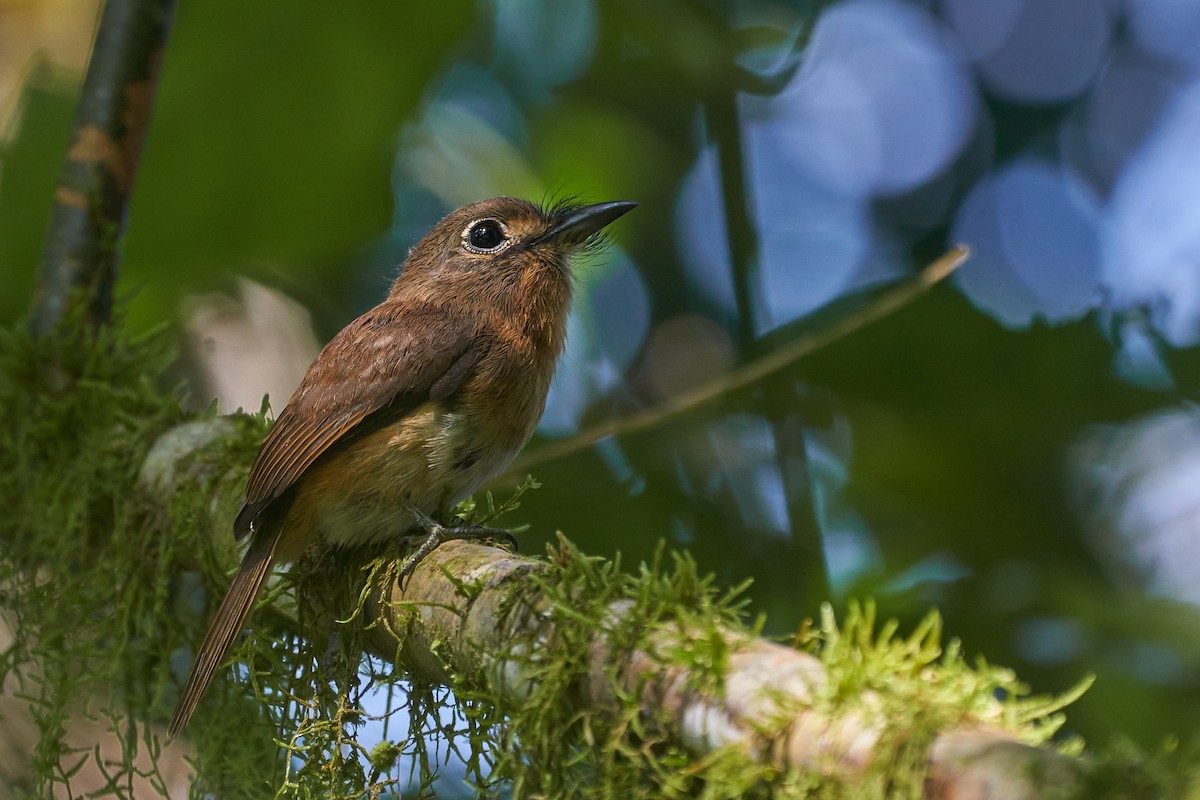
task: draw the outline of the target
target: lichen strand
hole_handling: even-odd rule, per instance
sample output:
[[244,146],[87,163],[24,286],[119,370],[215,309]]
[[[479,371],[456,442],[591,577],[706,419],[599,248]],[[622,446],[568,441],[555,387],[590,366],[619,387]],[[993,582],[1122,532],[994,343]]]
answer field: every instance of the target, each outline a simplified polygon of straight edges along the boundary
[[[102,328],[96,335],[55,331],[34,340],[20,327],[0,331],[0,408],[6,421],[0,432],[0,581],[13,640],[0,657],[4,694],[0,699],[0,715],[30,715],[39,728],[31,780],[40,797],[59,793],[88,768],[97,768],[91,744],[74,751],[69,733],[83,724],[118,731],[125,758],[144,757],[151,746],[141,725],[125,726],[124,719],[152,719],[169,687],[171,650],[183,644],[179,627],[172,622],[172,583],[178,555],[189,543],[164,533],[165,514],[149,505],[136,489],[137,470],[157,435],[182,419],[178,398],[155,385],[171,355],[160,334],[130,343]],[[119,763],[107,766],[112,784],[119,787],[152,780]]]
[[[218,593],[237,554],[213,530],[232,504],[229,500],[244,482],[246,465],[263,433],[261,417],[229,417],[223,434],[202,447],[176,454],[173,479],[157,486],[142,470],[159,437],[190,419],[181,409],[179,391],[165,385],[174,347],[162,332],[131,340],[115,326],[92,330],[74,318],[62,327],[32,338],[23,325],[0,331],[0,409],[6,422],[0,436],[0,585],[4,586],[4,616],[12,626],[12,641],[0,654],[0,714],[11,719],[30,718],[37,729],[27,780],[35,795],[145,796],[179,786],[186,747],[162,751],[162,724],[208,613],[207,602]],[[258,748],[240,721],[262,716],[257,705],[247,711],[234,693],[217,691],[212,701],[227,724],[223,743],[213,746],[221,726],[196,726],[209,745],[199,749],[202,764],[213,753],[239,780],[218,782],[222,789],[240,783],[242,790],[218,792],[222,797],[261,796],[263,753],[269,763],[277,751],[266,738]],[[201,424],[215,419],[211,411],[190,417]]]

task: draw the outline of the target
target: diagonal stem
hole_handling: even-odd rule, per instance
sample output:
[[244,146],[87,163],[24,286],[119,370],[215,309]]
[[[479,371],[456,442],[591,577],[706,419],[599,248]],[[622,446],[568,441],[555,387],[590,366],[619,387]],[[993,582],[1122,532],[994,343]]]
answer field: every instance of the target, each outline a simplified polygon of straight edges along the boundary
[[657,406],[632,415],[598,424],[571,437],[540,447],[517,460],[501,479],[524,475],[533,469],[576,453],[609,436],[635,433],[655,427],[670,419],[753,384],[806,356],[841,339],[905,306],[953,273],[969,256],[968,248],[960,245],[949,251],[912,278],[897,284],[871,303],[819,330],[806,334],[750,363],[703,385],[677,395]]

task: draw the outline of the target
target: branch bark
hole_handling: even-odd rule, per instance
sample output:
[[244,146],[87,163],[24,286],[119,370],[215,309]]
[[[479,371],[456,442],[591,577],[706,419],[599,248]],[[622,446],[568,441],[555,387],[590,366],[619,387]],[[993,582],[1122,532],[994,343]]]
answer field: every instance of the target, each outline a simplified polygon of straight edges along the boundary
[[31,328],[35,334],[44,334],[62,321],[73,295],[85,298],[85,322],[93,329],[109,322],[118,261],[118,244],[123,234],[128,205],[175,0],[107,0],[74,120],[72,140],[56,188],[54,205],[32,305]]
[[[779,644],[733,632],[724,633],[731,654],[714,680],[700,680],[681,665],[665,664],[651,653],[670,653],[705,644],[665,621],[651,631],[646,650],[615,653],[603,631],[597,631],[590,645],[590,672],[576,700],[580,707],[567,710],[603,714],[617,711],[608,667],[617,663],[620,690],[638,693],[650,719],[667,719],[673,733],[699,756],[730,744],[781,769],[798,768],[851,780],[865,774],[886,731],[862,712],[834,718],[816,709],[812,701],[827,675],[816,657]],[[510,703],[524,703],[536,682],[536,654],[555,639],[554,623],[530,588],[530,574],[551,570],[550,564],[474,543],[452,542],[442,545],[423,561],[404,585],[393,584],[370,610],[384,624],[373,627],[377,652],[395,654],[398,640],[388,631],[401,631],[403,665],[425,680],[447,682],[447,664],[454,664],[458,673],[477,671],[490,676],[491,688]],[[926,797],[938,800],[969,800],[999,797],[1022,800],[1061,795],[1080,785],[1084,764],[1050,750],[1026,746],[1006,731],[978,726],[941,732],[929,750]],[[608,609],[614,626],[621,626],[624,608],[618,603]],[[764,736],[768,720],[777,733]],[[721,693],[696,687],[723,686]]]

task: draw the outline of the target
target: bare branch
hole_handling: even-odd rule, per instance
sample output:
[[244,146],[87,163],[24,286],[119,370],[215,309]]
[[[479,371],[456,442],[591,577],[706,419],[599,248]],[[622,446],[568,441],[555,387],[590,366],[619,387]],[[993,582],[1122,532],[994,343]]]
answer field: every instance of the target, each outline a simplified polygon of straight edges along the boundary
[[72,140],[56,187],[55,202],[43,254],[32,309],[31,330],[41,335],[62,322],[72,295],[86,298],[86,322],[93,329],[109,321],[118,259],[118,244],[123,234],[127,209],[175,0],[107,0],[75,117]]

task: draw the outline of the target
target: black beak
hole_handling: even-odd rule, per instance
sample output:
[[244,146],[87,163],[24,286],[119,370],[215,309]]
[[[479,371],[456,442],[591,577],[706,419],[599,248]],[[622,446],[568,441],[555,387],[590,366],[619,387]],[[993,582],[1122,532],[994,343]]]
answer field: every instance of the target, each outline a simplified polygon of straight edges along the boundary
[[589,205],[569,211],[556,220],[540,239],[544,241],[553,241],[560,247],[577,247],[586,243],[588,239],[621,216],[636,207],[638,203],[630,201],[613,201]]

